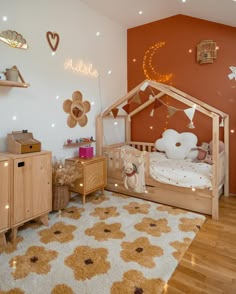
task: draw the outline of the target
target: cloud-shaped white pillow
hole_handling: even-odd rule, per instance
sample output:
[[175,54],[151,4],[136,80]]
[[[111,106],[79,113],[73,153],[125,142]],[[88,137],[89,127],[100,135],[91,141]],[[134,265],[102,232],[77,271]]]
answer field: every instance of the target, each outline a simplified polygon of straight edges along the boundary
[[[179,133],[176,131],[172,129],[167,129],[169,130],[164,131],[161,139],[156,140],[155,145],[156,149],[160,151],[165,152],[167,157],[171,159],[180,159],[189,158],[194,159],[198,156],[198,152],[196,148],[198,139],[196,135],[192,133],[188,132]],[[195,148],[195,150],[191,149]]]

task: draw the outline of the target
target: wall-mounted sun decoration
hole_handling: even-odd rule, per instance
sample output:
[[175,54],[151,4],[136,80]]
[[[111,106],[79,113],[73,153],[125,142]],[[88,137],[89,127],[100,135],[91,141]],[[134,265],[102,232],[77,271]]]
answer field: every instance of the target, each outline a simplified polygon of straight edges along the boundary
[[162,74],[158,72],[157,71],[154,67],[153,64],[153,57],[157,54],[159,49],[165,46],[166,44],[165,42],[161,41],[149,47],[147,51],[145,52],[143,60],[143,70],[144,74],[147,79],[152,80],[158,82],[165,83],[169,81],[172,78],[173,74],[171,73]]
[[86,115],[90,110],[90,105],[89,101],[83,101],[83,96],[81,92],[79,91],[75,91],[72,95],[72,100],[68,99],[64,101],[63,106],[63,110],[67,113],[69,114],[67,121],[68,126],[71,128],[76,127],[77,123],[82,127],[84,127],[87,123],[88,119]]

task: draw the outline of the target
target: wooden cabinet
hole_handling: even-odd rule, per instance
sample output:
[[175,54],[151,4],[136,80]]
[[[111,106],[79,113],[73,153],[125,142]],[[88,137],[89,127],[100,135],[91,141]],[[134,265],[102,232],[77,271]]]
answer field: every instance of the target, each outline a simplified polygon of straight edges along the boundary
[[76,161],[78,161],[79,166],[79,170],[81,170],[81,178],[80,178],[75,182],[73,187],[69,190],[83,195],[83,204],[85,204],[85,196],[88,194],[98,190],[102,190],[103,192],[105,185],[106,187],[107,180],[106,157],[96,156],[94,157],[90,159],[84,159],[77,157],[66,159],[66,164],[72,164]]
[[10,204],[10,192],[9,194],[10,188],[10,180],[9,182],[10,171],[9,162],[8,158],[0,156],[0,246],[6,244],[5,233],[10,227],[10,216],[9,212]]
[[10,185],[10,226],[12,229],[13,234],[12,238],[16,238],[17,228],[24,223],[32,219],[39,218],[46,226],[48,223],[48,212],[50,212],[52,208],[52,181],[51,158],[51,152],[45,151],[22,154],[5,153],[5,156],[9,158],[11,168]]

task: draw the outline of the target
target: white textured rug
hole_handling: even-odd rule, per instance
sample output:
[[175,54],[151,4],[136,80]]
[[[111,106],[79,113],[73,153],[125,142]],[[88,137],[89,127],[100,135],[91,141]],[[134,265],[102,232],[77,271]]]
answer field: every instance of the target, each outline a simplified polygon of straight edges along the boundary
[[54,212],[50,214],[49,227],[30,222],[25,225],[19,230],[16,243],[0,249],[0,293],[17,294],[25,293],[30,294],[45,293],[62,294],[111,294],[154,294],[161,293],[183,255],[199,230],[205,219],[204,216],[178,209],[105,191],[105,195],[98,196],[94,195],[87,197],[87,202],[83,207],[80,197],[76,197],[71,201],[66,209],[60,212]]

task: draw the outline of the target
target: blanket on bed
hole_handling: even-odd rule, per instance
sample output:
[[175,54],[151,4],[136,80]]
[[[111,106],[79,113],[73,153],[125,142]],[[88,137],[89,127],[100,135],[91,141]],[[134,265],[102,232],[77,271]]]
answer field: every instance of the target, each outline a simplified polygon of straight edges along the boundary
[[156,152],[152,152],[150,155],[150,174],[152,178],[160,182],[182,187],[195,188],[202,189],[207,188],[211,189],[212,185],[212,166],[208,164],[201,162],[194,162],[190,159],[177,160],[173,159],[168,159],[164,153]]

